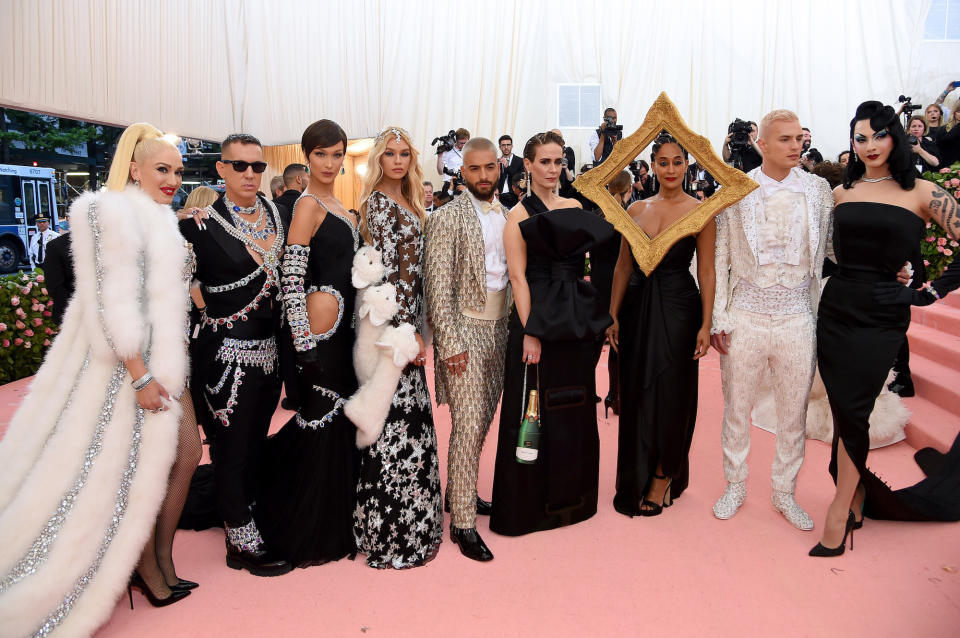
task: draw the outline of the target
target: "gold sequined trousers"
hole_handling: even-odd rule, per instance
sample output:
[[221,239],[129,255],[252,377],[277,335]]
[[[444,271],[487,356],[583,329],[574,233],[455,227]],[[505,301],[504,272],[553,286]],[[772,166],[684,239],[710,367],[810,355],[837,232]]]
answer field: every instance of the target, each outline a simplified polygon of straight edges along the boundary
[[793,493],[797,477],[804,458],[806,411],[815,368],[816,347],[815,332],[815,319],[812,313],[784,315],[767,315],[736,309],[731,312],[733,323],[729,353],[720,357],[724,406],[722,433],[723,463],[726,480],[730,482],[743,482],[748,474],[747,460],[750,444],[751,413],[756,400],[761,380],[766,376],[774,393],[777,414],[776,451],[772,468],[772,484],[774,490]]
[[508,316],[495,320],[483,320],[464,316],[459,319],[466,325],[468,360],[466,371],[460,376],[451,374],[441,360],[435,363],[441,367],[442,382],[446,389],[446,396],[450,407],[452,426],[449,446],[447,495],[449,499],[453,526],[463,529],[475,527],[476,513],[477,481],[481,451],[502,392],[506,343],[508,328]]

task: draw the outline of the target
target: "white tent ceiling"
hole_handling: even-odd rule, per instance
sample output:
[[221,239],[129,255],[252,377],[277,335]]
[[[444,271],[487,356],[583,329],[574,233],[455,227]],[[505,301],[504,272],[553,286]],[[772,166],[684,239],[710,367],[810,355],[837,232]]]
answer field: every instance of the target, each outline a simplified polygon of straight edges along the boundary
[[[812,130],[819,149],[834,153],[845,144],[847,124],[857,103],[870,97],[892,102],[901,91],[929,101],[950,78],[947,63],[923,58],[922,21],[930,0],[697,1],[510,0],[423,2],[377,0],[331,1],[281,0],[0,0],[0,104],[120,125],[146,120],[177,134],[216,140],[234,131],[252,132],[268,144],[295,143],[306,125],[319,118],[336,119],[352,138],[371,136],[388,124],[406,127],[423,150],[435,135],[463,125],[476,135],[513,134],[519,148],[530,134],[557,126],[557,83],[601,83],[603,104],[616,107],[627,133],[636,128],[659,91],[666,90],[690,125],[718,144],[732,118],[756,119],[774,107],[791,107]],[[581,159],[590,129],[563,130]]]

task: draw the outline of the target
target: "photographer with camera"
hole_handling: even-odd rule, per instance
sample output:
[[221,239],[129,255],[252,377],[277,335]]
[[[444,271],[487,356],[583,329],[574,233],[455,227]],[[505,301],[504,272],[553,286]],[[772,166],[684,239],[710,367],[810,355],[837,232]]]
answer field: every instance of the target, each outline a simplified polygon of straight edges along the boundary
[[920,175],[927,171],[934,171],[940,166],[940,152],[936,144],[931,137],[926,136],[927,130],[926,120],[923,116],[915,115],[910,118],[907,130],[907,139],[912,151],[912,162]]
[[722,148],[722,154],[725,162],[746,173],[760,166],[763,160],[763,154],[757,143],[758,131],[756,123],[737,118],[728,128],[728,134],[725,139]]
[[[451,130],[446,135],[435,138],[430,144],[436,146],[437,160],[437,172],[443,177],[444,183],[443,188],[450,191],[452,197],[457,194],[456,184],[450,185],[457,177],[463,162],[462,148],[470,138],[470,132],[463,128],[459,128],[455,131]],[[461,185],[462,180],[458,180]]]
[[501,154],[499,160],[500,166],[500,175],[496,189],[498,194],[510,193],[510,178],[514,175],[524,171],[522,158],[513,153],[513,141],[510,135],[504,134],[498,139],[498,143]]
[[617,111],[611,107],[604,110],[603,120],[598,128],[592,135],[589,144],[595,164],[605,161],[612,151],[615,144],[623,137],[622,126],[617,124]]
[[645,160],[639,159],[635,159],[628,167],[633,177],[633,182],[631,199],[630,203],[642,200],[652,196],[657,193],[657,186],[655,178],[650,173],[650,169],[649,165]]

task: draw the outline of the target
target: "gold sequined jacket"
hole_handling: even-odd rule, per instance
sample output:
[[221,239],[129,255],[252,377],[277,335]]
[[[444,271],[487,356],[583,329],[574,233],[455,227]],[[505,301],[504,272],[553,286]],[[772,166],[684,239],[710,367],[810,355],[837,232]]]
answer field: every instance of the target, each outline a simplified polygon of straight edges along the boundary
[[[487,297],[484,241],[481,226],[471,199],[464,194],[438,209],[427,218],[425,229],[425,262],[424,277],[425,297],[428,313],[434,333],[434,347],[438,359],[443,360],[467,350],[462,309],[483,312]],[[510,300],[508,291],[508,308]]]

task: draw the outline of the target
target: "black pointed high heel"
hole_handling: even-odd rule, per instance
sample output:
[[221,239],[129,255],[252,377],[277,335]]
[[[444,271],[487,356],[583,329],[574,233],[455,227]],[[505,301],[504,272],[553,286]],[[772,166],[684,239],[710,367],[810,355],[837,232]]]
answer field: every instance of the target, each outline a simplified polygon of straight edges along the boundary
[[605,412],[605,418],[608,418],[609,413],[612,409],[614,415],[619,415],[619,401],[615,400],[608,394],[603,401]]
[[856,523],[853,511],[849,510],[848,517],[843,538],[839,546],[834,548],[825,547],[821,542],[809,551],[809,556],[816,557],[834,557],[842,555],[845,551],[846,547],[845,548],[848,534],[850,538],[850,550],[853,551],[853,532],[855,523]]
[[[660,515],[664,509],[672,505],[672,498],[671,493],[672,477],[668,482],[663,495],[661,503],[656,503],[646,498],[642,499],[639,515],[649,517]],[[659,480],[667,480],[668,477],[655,474],[654,477]],[[645,505],[648,509],[644,509]]]
[[178,578],[178,583],[171,585],[167,585],[172,591],[188,591],[199,587],[198,583],[180,578]]
[[138,588],[153,607],[161,607],[170,605],[177,602],[190,595],[191,591],[175,590],[171,589],[171,595],[165,598],[159,598],[155,596],[138,572],[134,571],[128,583],[128,596],[132,610],[133,608],[132,588]]

